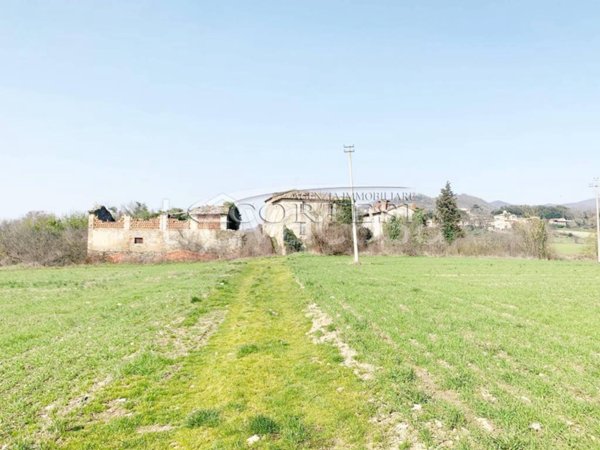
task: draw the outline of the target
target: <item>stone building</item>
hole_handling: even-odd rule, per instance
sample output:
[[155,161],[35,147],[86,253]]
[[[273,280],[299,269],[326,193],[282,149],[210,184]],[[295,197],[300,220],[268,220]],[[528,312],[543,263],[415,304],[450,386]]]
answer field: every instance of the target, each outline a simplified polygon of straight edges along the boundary
[[284,231],[286,227],[293,231],[295,235],[305,243],[309,243],[314,231],[321,228],[331,220],[335,212],[335,201],[331,194],[296,190],[292,190],[274,194],[266,200],[263,216],[263,231],[274,240],[280,252],[285,253],[285,247],[283,239]]
[[239,227],[231,217],[235,217],[237,208],[224,205],[218,206],[203,206],[190,211],[190,217],[187,221],[171,218],[165,213],[153,218],[145,220],[124,216],[115,221],[112,217],[108,218],[101,207],[103,219],[99,218],[98,210],[90,212],[88,222],[88,257],[93,260],[126,261],[147,260],[151,261],[209,259],[235,252],[240,249],[242,242],[241,235],[236,231]]
[[415,210],[415,206],[406,204],[396,205],[387,200],[380,200],[373,204],[362,216],[362,225],[371,231],[373,240],[384,236],[385,224],[390,221],[394,217],[401,218],[407,221],[411,221]]

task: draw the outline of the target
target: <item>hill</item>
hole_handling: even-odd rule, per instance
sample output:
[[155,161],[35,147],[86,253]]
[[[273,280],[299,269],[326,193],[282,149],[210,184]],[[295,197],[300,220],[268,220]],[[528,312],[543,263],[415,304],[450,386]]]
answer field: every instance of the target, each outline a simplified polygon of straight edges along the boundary
[[[477,197],[465,193],[457,195],[457,203],[459,208],[471,209],[477,204],[483,212],[490,212],[498,207],[496,204],[507,205],[509,203],[496,201],[491,203],[479,197]],[[423,194],[417,194],[415,197],[415,202],[418,207],[428,210],[432,210],[435,209],[435,197],[430,197]]]
[[574,211],[582,212],[587,211],[594,211],[596,207],[595,200],[596,199],[593,198],[589,199],[577,202],[565,204],[562,205]]

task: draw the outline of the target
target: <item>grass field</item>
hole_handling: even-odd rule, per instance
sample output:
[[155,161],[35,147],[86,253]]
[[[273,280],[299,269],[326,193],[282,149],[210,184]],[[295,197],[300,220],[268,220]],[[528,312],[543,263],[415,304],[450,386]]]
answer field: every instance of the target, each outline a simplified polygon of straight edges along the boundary
[[587,231],[556,230],[551,236],[550,242],[550,246],[557,256],[561,258],[580,258],[584,257],[593,258],[595,250],[590,239],[593,239],[593,234]]
[[299,256],[225,263],[103,266],[50,269],[0,269],[0,448],[247,448],[253,441],[252,448],[529,448],[599,448],[600,439],[600,269],[590,262],[449,258],[371,257],[355,268],[346,257]]

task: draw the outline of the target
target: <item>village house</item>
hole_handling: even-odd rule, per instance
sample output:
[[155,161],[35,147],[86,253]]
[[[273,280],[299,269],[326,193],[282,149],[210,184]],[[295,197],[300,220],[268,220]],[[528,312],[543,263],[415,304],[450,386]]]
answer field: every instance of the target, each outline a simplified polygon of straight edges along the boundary
[[322,228],[324,224],[329,223],[335,213],[335,200],[332,194],[297,190],[291,190],[286,192],[276,193],[265,200],[263,232],[274,240],[280,252],[285,253],[284,236],[284,229],[288,227],[301,240],[305,243],[309,243],[314,231]]
[[493,220],[489,226],[488,229],[492,231],[503,231],[512,229],[515,224],[527,222],[527,219],[508,212],[504,211],[501,213],[493,216]]
[[362,225],[371,231],[372,235],[372,238],[377,239],[383,237],[385,232],[385,224],[390,221],[394,217],[402,219],[408,222],[412,220],[413,215],[416,208],[414,204],[406,204],[396,205],[386,199],[378,201],[368,208],[366,212],[362,214]]
[[574,221],[569,220],[565,218],[552,218],[548,220],[548,224],[551,226],[558,228],[565,228],[571,225]]

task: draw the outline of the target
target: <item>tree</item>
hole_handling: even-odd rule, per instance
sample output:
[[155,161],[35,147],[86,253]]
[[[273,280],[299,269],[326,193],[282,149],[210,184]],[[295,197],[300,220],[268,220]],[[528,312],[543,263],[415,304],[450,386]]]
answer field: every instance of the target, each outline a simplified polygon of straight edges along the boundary
[[148,208],[148,207],[145,203],[134,201],[126,205],[123,205],[121,209],[121,214],[130,216],[135,219],[139,219],[146,220],[159,216],[159,212],[154,211]]
[[341,224],[352,225],[352,203],[350,198],[343,198],[336,201],[336,214],[335,218],[337,223]]
[[539,259],[551,259],[551,252],[548,244],[549,236],[545,220],[536,217],[532,217],[527,222],[519,224],[516,227],[517,232],[521,235],[524,249],[526,253]]
[[403,233],[404,226],[404,222],[402,218],[396,216],[392,216],[389,221],[384,224],[384,231],[387,237],[392,240],[398,240],[402,237]]
[[303,248],[303,243],[295,234],[290,228],[284,227],[284,232],[283,239],[287,252],[292,253],[301,251]]
[[242,221],[242,217],[240,212],[237,206],[232,202],[225,202],[224,206],[228,207],[227,224],[227,230],[239,230]]
[[441,225],[444,238],[448,243],[453,243],[456,239],[464,236],[464,232],[459,225],[461,218],[461,213],[457,205],[457,200],[455,195],[452,190],[449,182],[448,181],[436,200],[436,213],[437,219]]

